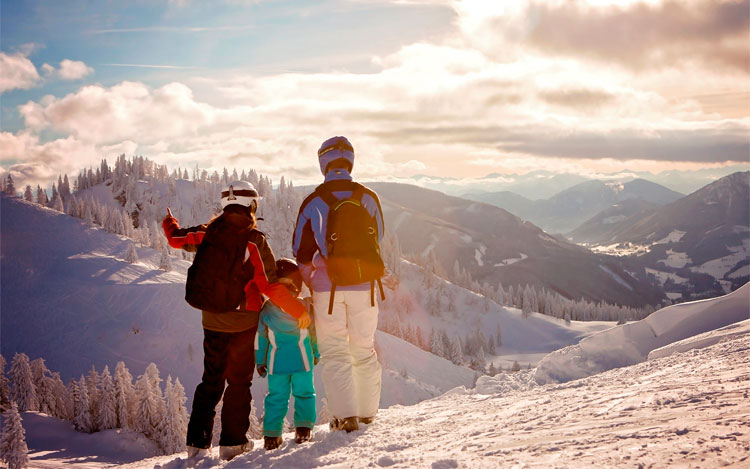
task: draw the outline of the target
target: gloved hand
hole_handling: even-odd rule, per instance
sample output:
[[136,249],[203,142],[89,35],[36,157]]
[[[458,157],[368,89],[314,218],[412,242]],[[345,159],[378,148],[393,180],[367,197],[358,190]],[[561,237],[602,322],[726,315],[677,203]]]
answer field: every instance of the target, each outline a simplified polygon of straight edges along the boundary
[[302,316],[301,316],[297,319],[298,323],[298,327],[301,329],[305,329],[308,328],[311,322],[311,318],[308,312],[306,311],[305,311]]
[[163,220],[169,219],[170,218],[174,218],[174,216],[171,211],[171,210],[168,206],[167,210],[167,214],[164,218]]
[[259,365],[257,366],[257,370],[258,374],[261,378],[266,377],[267,373],[267,367],[264,363],[263,365]]
[[314,359],[314,365],[317,365],[319,363],[320,359],[319,357],[315,356]]

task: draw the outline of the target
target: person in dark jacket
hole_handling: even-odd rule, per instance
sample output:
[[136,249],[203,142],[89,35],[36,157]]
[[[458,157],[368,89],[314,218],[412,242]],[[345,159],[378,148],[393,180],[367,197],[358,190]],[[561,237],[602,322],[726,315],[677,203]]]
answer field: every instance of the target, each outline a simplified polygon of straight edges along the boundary
[[[239,181],[229,184],[222,193],[221,202],[223,213],[210,223],[221,221],[240,231],[250,229],[244,261],[252,264],[253,276],[245,286],[246,311],[202,312],[202,323],[204,331],[204,369],[201,383],[196,388],[187,434],[188,457],[194,461],[209,456],[216,405],[224,395],[221,415],[220,458],[228,460],[253,447],[246,436],[249,425],[251,402],[250,386],[254,369],[254,341],[264,294],[295,321],[301,329],[310,324],[310,317],[302,303],[277,281],[275,258],[264,234],[256,229],[257,192],[248,182]],[[169,210],[161,224],[170,246],[196,252],[203,239],[210,224],[181,228],[178,221]]]

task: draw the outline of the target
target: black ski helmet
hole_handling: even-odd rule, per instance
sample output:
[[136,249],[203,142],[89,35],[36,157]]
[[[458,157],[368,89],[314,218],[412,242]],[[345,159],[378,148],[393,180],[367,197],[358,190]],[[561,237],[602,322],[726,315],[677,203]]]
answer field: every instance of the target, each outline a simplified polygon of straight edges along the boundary
[[302,285],[302,277],[297,264],[294,260],[287,258],[281,258],[276,261],[276,273],[280,283],[287,283],[293,285],[298,292],[301,291]]

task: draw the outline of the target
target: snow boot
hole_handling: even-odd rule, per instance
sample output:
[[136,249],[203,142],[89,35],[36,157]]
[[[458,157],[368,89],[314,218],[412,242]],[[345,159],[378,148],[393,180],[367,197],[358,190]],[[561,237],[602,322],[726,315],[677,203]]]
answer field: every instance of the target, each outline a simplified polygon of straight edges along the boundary
[[300,444],[309,441],[311,438],[311,429],[307,427],[296,427],[295,432],[295,443]]
[[199,448],[191,446],[187,446],[187,463],[188,467],[194,467],[196,463],[210,456],[210,448]]
[[344,430],[348,433],[355,431],[359,429],[357,417],[349,417],[341,419],[334,417],[329,423],[329,428],[331,431]]
[[275,450],[281,446],[283,440],[281,436],[276,437],[268,436],[264,436],[264,449],[268,451],[269,450]]
[[374,417],[358,417],[359,424],[360,423],[367,425],[371,424],[374,420]]
[[253,441],[249,441],[241,445],[223,446],[220,447],[220,459],[228,461],[241,454],[247,451],[252,450],[253,446]]

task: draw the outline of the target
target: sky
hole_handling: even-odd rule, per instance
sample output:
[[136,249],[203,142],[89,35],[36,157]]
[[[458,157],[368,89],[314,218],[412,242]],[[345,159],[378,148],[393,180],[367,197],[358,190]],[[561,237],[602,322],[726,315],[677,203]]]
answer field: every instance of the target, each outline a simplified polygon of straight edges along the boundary
[[0,104],[0,173],[12,173],[17,185],[50,184],[60,174],[76,175],[82,167],[95,166],[105,157],[111,164],[118,154],[143,155],[170,168],[253,169],[276,180],[282,176],[304,185],[322,179],[315,154],[322,141],[334,135],[347,135],[356,150],[354,177],[369,180],[407,179],[423,175],[471,180],[490,174],[521,174],[537,170],[596,175],[629,170],[652,172],[747,167],[750,156],[750,0],[502,0],[325,0],[319,1],[239,0],[23,1],[3,0],[0,6]]

